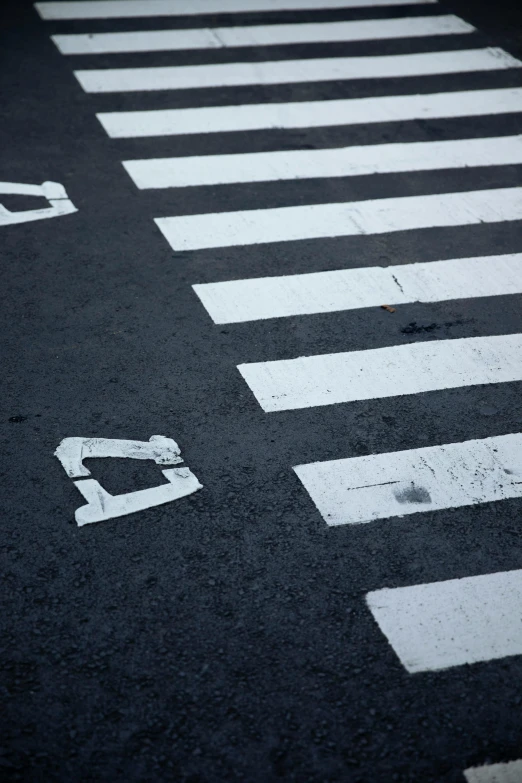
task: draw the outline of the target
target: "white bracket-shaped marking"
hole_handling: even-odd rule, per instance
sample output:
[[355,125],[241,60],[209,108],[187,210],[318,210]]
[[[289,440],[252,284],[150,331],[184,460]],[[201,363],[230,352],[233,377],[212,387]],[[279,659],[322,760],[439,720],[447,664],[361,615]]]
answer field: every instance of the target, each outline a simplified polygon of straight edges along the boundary
[[22,223],[65,215],[78,211],[68,197],[64,187],[56,182],[47,181],[40,185],[35,185],[19,183],[0,182],[0,195],[20,195],[37,196],[46,198],[51,206],[46,208],[12,212],[0,203],[0,226],[5,225]]
[[75,516],[78,526],[122,516],[166,503],[188,495],[203,487],[187,467],[164,470],[161,472],[169,482],[155,487],[115,496],[111,495],[94,479],[83,479],[91,475],[89,470],[83,465],[83,460],[87,458],[114,457],[136,459],[150,459],[161,465],[173,465],[183,461],[178,444],[172,439],[159,435],[150,437],[149,442],[113,439],[72,437],[62,440],[55,453],[69,477],[80,479],[73,482],[88,503],[76,509]]

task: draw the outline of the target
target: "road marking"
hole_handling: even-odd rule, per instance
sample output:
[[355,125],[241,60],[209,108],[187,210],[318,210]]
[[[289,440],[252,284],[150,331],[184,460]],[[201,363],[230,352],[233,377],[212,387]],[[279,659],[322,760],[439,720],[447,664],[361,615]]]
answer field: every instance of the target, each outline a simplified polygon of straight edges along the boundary
[[72,478],[87,477],[91,475],[90,471],[83,465],[83,460],[90,458],[124,458],[140,460],[152,460],[161,465],[171,465],[183,462],[178,444],[172,439],[161,436],[151,436],[150,441],[138,441],[115,439],[71,437],[62,440],[55,452],[55,456],[59,459],[68,476]]
[[0,203],[0,226],[30,222],[37,220],[52,218],[74,213],[78,211],[68,197],[64,187],[57,182],[47,181],[39,185],[35,185],[22,183],[0,182],[0,195],[23,195],[41,197],[48,200],[50,207],[12,212]]
[[467,783],[520,783],[522,780],[522,760],[518,760],[510,762],[494,764],[465,769],[464,773]]
[[480,90],[421,95],[411,95],[356,99],[209,107],[202,108],[100,113],[96,115],[109,136],[113,138],[124,138],[246,131],[250,130],[319,127],[391,122],[410,120],[505,114],[522,111],[522,88],[512,89]]
[[76,509],[75,518],[79,527],[80,526],[130,514],[182,498],[202,488],[202,486],[192,472],[186,467],[163,470],[161,472],[168,482],[155,487],[114,496],[109,493],[95,480],[90,478],[90,472],[83,464],[83,459],[115,457],[141,460],[150,459],[161,465],[177,464],[183,461],[178,444],[172,439],[157,435],[151,437],[149,441],[135,441],[115,439],[70,437],[61,441],[55,453],[69,477],[80,479],[73,482],[88,503]]
[[156,223],[174,250],[190,250],[333,237],[388,233],[398,231],[449,226],[459,226],[517,220],[522,219],[522,188],[500,188],[476,191],[324,204],[157,218]]
[[305,464],[294,467],[295,471],[328,526],[364,523],[422,512],[473,505],[522,496],[522,433],[394,452]]
[[522,67],[522,63],[499,48],[490,48],[366,57],[354,57],[233,63],[205,65],[77,70],[73,72],[85,92],[92,93],[102,93],[136,91],[176,90],[248,85],[259,85],[365,79],[419,76],[436,74],[502,70]]
[[466,386],[517,381],[522,380],[522,334],[503,335],[420,342],[383,348],[308,356],[294,359],[241,364],[238,368],[264,411],[270,412],[405,395]]
[[52,39],[62,54],[69,55],[129,52],[142,52],[237,47],[265,46],[327,42],[341,42],[389,39],[471,33],[476,29],[453,14],[429,17],[316,23],[286,24],[259,26],[147,31],[112,33],[53,35]]
[[[367,594],[366,599],[373,616],[405,668],[412,673],[435,670],[522,654],[522,569],[400,588],[378,590]],[[496,779],[478,777],[479,781]]]
[[172,188],[298,179],[346,177],[388,173],[522,164],[522,135],[511,136],[354,146],[339,148],[312,150],[297,150],[163,158],[153,158],[123,161],[124,166],[138,188],[143,189]]
[[356,268],[322,272],[248,279],[193,285],[193,289],[216,324],[237,323],[263,319],[376,307],[386,302],[394,305],[415,302],[433,302],[458,299],[515,294],[522,294],[522,254],[503,255],[458,259],[383,267]]
[[[37,2],[34,6],[43,20],[122,18],[164,16],[181,16],[206,14],[275,11],[294,11],[338,9],[384,7],[401,5],[401,0],[93,0],[77,0],[72,2]],[[434,3],[438,0],[403,0],[408,5],[421,5]]]
[[319,127],[392,122],[420,119],[430,119],[488,115],[522,112],[522,88],[506,88],[417,95],[404,95],[341,100],[206,107],[190,109],[146,110],[141,111],[97,113],[97,117],[110,138],[125,138],[244,131],[252,130]]

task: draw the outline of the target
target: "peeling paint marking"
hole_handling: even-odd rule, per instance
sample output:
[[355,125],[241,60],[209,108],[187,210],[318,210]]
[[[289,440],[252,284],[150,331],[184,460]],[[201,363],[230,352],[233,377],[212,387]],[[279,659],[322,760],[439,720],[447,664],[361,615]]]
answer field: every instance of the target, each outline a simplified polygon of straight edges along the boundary
[[383,348],[301,357],[294,359],[241,364],[238,369],[265,412],[270,412],[405,395],[466,386],[516,381],[522,380],[522,334],[502,335],[421,342]]
[[471,33],[476,28],[452,14],[446,15],[392,19],[271,25],[259,26],[146,31],[111,33],[52,35],[52,39],[62,54],[68,55],[187,50],[192,49],[209,49],[227,47],[243,47],[332,42],[344,42],[370,40],[380,40]]
[[[379,590],[366,594],[367,603],[376,621],[403,665],[411,673],[430,671],[522,654],[522,570],[509,571],[400,588]],[[465,773],[469,783],[491,783],[495,781],[520,781],[520,777],[496,777],[474,770],[471,776]],[[522,768],[519,761],[518,766],[508,771],[517,775]]]
[[499,48],[489,48],[398,55],[326,58],[256,62],[245,62],[205,65],[77,70],[73,72],[86,93],[100,93],[191,89],[249,85],[264,85],[346,80],[420,76],[436,74],[502,70],[522,67],[522,62],[518,60]]
[[152,460],[159,465],[173,465],[183,462],[178,444],[173,439],[159,435],[154,435],[147,441],[99,438],[71,437],[63,439],[54,453],[69,477],[77,479],[73,483],[87,502],[76,510],[75,516],[78,526],[89,524],[131,514],[180,499],[199,490],[202,486],[192,472],[186,467],[174,468],[160,471],[167,482],[154,487],[116,495],[112,495],[103,488],[97,480],[91,478],[90,470],[83,464],[83,460],[89,458],[124,458],[136,460]]
[[522,164],[522,135],[509,136],[405,143],[396,143],[313,150],[293,150],[168,158],[154,158],[124,161],[123,165],[139,189],[173,188],[299,179],[344,177],[403,172]]
[[194,285],[194,290],[215,323],[220,324],[244,322],[271,318],[313,314],[380,306],[385,301],[395,305],[414,302],[433,302],[455,299],[515,294],[522,294],[522,253],[409,264],[397,266],[361,268],[220,282]]
[[492,223],[522,219],[522,188],[500,188],[465,192],[323,204],[157,218],[155,222],[173,249],[177,251],[345,236],[376,234],[426,228]]
[[421,512],[472,505],[522,496],[522,485],[516,480],[522,477],[522,433],[508,435],[408,450],[306,464],[293,468],[327,524],[331,526],[363,523]]
[[[164,16],[186,16],[208,14],[296,10],[294,11],[384,7],[401,5],[401,0],[74,0],[70,2],[63,0],[59,2],[36,2],[35,7],[41,18],[47,20],[124,18]],[[438,0],[404,0],[403,4],[412,5],[432,4]]]
[[110,138],[127,138],[226,132],[235,132],[266,129],[305,128],[391,122],[419,119],[430,119],[503,114],[522,112],[522,87],[497,89],[464,91],[429,94],[390,96],[304,102],[257,104],[176,109],[97,113],[97,117]]
[[501,763],[469,768],[464,771],[464,775],[467,783],[520,783],[522,780],[522,760],[517,760],[506,763]]

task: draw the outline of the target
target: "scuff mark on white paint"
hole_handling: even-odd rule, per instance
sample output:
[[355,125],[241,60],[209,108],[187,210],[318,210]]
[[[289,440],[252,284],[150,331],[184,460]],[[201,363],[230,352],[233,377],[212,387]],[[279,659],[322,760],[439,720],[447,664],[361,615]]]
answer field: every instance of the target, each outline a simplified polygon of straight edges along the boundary
[[293,468],[327,524],[331,526],[364,523],[423,512],[467,506],[513,498],[522,497],[522,433],[407,450],[305,464]]

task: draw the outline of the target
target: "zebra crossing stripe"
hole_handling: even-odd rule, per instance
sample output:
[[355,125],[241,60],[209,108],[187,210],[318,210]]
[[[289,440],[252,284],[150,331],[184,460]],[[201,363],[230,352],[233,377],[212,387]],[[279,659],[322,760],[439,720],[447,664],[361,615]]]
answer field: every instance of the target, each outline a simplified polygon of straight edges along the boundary
[[[509,571],[400,588],[378,590],[367,594],[366,599],[373,616],[405,668],[412,673],[441,669],[522,654],[522,570]],[[478,775],[467,781],[495,781],[495,777]],[[520,777],[513,778],[506,777],[498,779],[520,781]]]
[[375,79],[480,71],[492,71],[522,67],[521,62],[499,48],[487,48],[397,55],[329,58],[255,62],[244,62],[204,65],[80,70],[73,72],[86,93],[93,93],[193,89],[248,85],[262,85],[362,79]]
[[449,226],[457,226],[518,220],[522,219],[522,188],[498,188],[493,189],[432,195],[369,200],[358,202],[335,203],[157,218],[155,222],[174,250],[190,250],[333,237],[376,234],[407,230]]
[[124,138],[246,131],[253,130],[335,126],[404,121],[410,120],[506,114],[522,111],[522,88],[504,88],[443,93],[304,102],[259,104],[177,109],[98,113],[97,117],[110,138]]
[[364,523],[417,513],[478,504],[522,496],[522,433],[408,450],[299,465],[294,470],[327,524],[333,526]]
[[265,413],[411,394],[481,384],[489,384],[522,380],[522,334],[503,335],[431,341],[374,349],[308,356],[293,359],[241,364],[237,367]]
[[[58,2],[36,2],[35,7],[41,18],[47,20],[123,18],[165,16],[188,16],[206,14],[274,11],[276,12],[293,10],[297,11],[384,7],[400,5],[402,0],[91,0],[74,0],[70,2],[62,0]],[[407,0],[401,4],[413,5],[433,4],[438,0]]]
[[398,304],[417,302],[433,302],[455,299],[516,294],[522,293],[522,253],[380,267],[360,268],[193,285],[195,292],[216,324],[236,323],[263,319],[339,311],[379,306],[383,303]]
[[123,165],[139,189],[149,189],[257,182],[296,179],[348,177],[409,171],[424,171],[470,167],[522,164],[522,135],[472,139],[352,146],[343,148],[265,152],[169,158],[154,158],[124,161]]
[[410,95],[373,98],[211,107],[206,108],[97,113],[97,117],[110,137],[121,138],[243,131],[279,128],[317,127],[390,122],[409,120],[504,114],[522,111],[522,88],[508,89],[476,90],[422,95]]
[[474,27],[454,15],[431,16],[394,19],[272,25],[258,26],[107,33],[52,35],[52,39],[62,54],[69,55],[132,52],[141,52],[238,47],[264,46],[328,42],[341,42],[390,39],[469,33],[475,31]]
[[464,771],[464,775],[467,783],[520,783],[522,780],[522,760],[510,761],[512,762],[487,765],[479,767],[469,768]]

